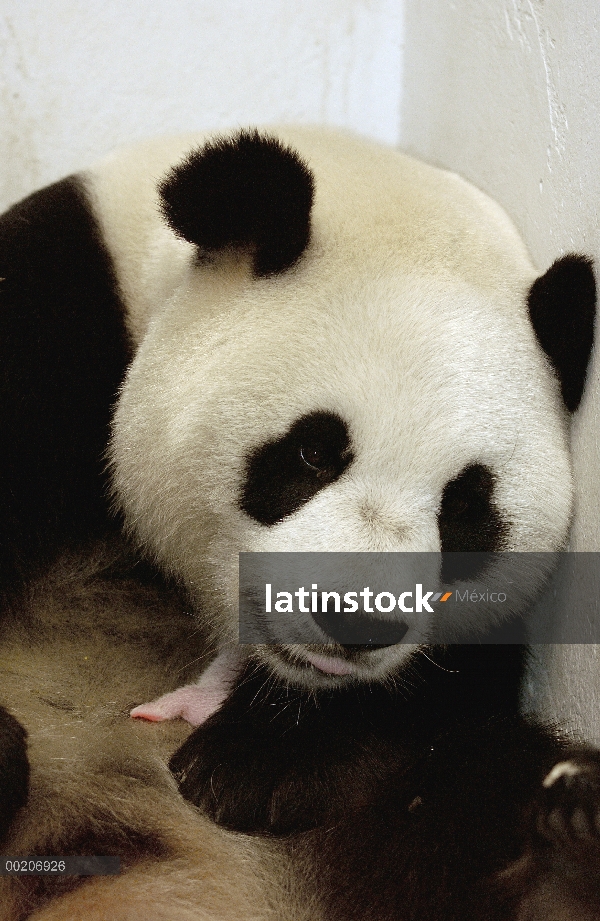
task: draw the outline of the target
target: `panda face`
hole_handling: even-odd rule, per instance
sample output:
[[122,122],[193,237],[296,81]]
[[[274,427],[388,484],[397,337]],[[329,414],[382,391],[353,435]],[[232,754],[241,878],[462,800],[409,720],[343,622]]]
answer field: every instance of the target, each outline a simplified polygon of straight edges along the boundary
[[[572,490],[565,408],[577,408],[592,340],[595,293],[591,264],[581,256],[564,257],[539,279],[513,226],[498,206],[462,180],[380,146],[322,129],[289,129],[277,141],[251,132],[205,145],[190,138],[158,145],[153,176],[176,163],[160,185],[161,201],[148,183],[140,187],[137,152],[99,168],[89,181],[103,229],[114,253],[133,338],[140,344],[116,406],[110,455],[115,496],[133,533],[162,566],[184,582],[217,644],[236,642],[238,634],[238,556],[241,551],[423,552],[488,550],[553,551],[564,547],[571,515]],[[443,615],[407,614],[386,648],[333,646],[324,625],[309,617],[302,629],[303,644],[290,643],[276,633],[253,653],[287,679],[309,685],[384,679],[436,630],[451,641],[454,629],[483,633],[497,622],[496,610],[465,610],[462,624],[445,623]],[[540,566],[519,600],[506,616],[517,614],[546,578]],[[135,176],[135,203],[126,210],[129,171]],[[138,218],[134,239],[129,212]]]
[[[115,416],[113,454],[116,487],[129,521],[164,566],[184,579],[218,641],[237,639],[238,555],[239,551],[431,551],[465,549],[553,550],[564,545],[570,513],[571,483],[564,420],[554,382],[518,303],[499,309],[492,299],[459,280],[397,276],[327,286],[311,284],[309,264],[284,278],[241,280],[237,292],[226,286],[226,303],[217,303],[221,287],[197,269],[167,309],[155,318],[130,370]],[[407,658],[431,625],[420,615],[408,615],[402,643],[383,649],[345,650],[322,646],[323,634],[315,624],[313,646],[258,647],[258,653],[283,675],[295,681],[333,683],[352,677],[379,679]]]

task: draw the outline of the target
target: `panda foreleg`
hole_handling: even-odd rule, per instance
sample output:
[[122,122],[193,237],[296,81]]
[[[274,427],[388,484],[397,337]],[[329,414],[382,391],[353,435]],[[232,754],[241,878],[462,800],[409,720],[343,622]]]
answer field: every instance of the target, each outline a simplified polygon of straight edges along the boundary
[[[458,721],[412,759],[390,759],[388,774],[372,770],[372,762],[364,756],[362,772],[347,770],[338,792],[346,808],[333,819],[325,814],[320,826],[302,837],[293,836],[287,845],[298,860],[299,851],[309,867],[308,874],[319,881],[328,921],[409,921],[590,921],[599,919],[600,853],[596,843],[578,837],[580,821],[560,842],[549,841],[536,826],[558,808],[563,812],[560,825],[566,829],[581,800],[581,791],[570,801],[559,794],[560,805],[548,802],[544,780],[563,756],[584,764],[597,763],[597,753],[582,749],[572,756],[553,733],[518,716],[493,719],[476,728]],[[583,799],[588,800],[597,783],[590,770]],[[575,837],[576,847],[566,843]]]
[[353,683],[316,691],[303,687],[294,687],[275,677],[265,666],[249,663],[223,707],[191,735],[169,762],[184,797],[204,810],[219,823],[239,831],[281,834],[313,828],[345,808],[345,791],[350,778],[360,777],[369,786],[372,777],[386,775],[392,765],[412,765],[440,737],[453,730],[459,743],[463,725],[478,726],[497,714],[516,714],[518,707],[518,684],[524,661],[520,646],[430,647],[427,656],[417,652],[409,664],[410,688],[405,687],[402,675],[391,685]]
[[394,713],[399,701],[382,687],[354,687],[316,694],[304,688],[292,688],[274,678],[263,666],[247,664],[234,690],[221,709],[191,735],[169,762],[184,798],[200,807],[221,826],[247,833],[285,834],[314,828],[345,809],[345,786],[350,777],[359,776],[369,782],[369,773],[386,772],[394,760],[411,759],[418,744],[410,737],[398,739]]
[[200,806],[222,826],[253,833],[289,834],[295,861],[307,861],[309,877],[317,881],[329,921],[394,921],[417,917],[422,921],[587,921],[600,918],[600,825],[598,820],[600,755],[591,749],[569,747],[550,729],[525,719],[510,708],[484,713],[460,713],[450,691],[447,695],[450,716],[437,696],[432,711],[426,699],[410,702],[381,688],[349,688],[313,697],[307,692],[278,685],[265,671],[248,666],[230,698],[175,754],[170,763],[185,798]]

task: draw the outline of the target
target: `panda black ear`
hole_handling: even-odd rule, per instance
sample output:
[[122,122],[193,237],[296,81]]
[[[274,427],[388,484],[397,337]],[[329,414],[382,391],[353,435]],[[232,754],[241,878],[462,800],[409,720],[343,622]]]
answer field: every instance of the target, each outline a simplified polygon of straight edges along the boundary
[[592,261],[584,256],[569,254],[556,261],[547,272],[533,283],[528,296],[529,315],[538,340],[551,362],[560,381],[563,399],[568,410],[572,412],[577,409],[582,396],[590,353],[593,346],[596,290]]
[[261,276],[282,272],[297,262],[308,244],[310,237],[310,216],[313,199],[314,182],[312,173],[296,152],[282,144],[277,138],[254,131],[243,130],[232,138],[217,139],[189,155],[186,160],[172,169],[159,186],[163,215],[176,233],[204,251],[215,252],[231,246],[252,248],[255,274]]

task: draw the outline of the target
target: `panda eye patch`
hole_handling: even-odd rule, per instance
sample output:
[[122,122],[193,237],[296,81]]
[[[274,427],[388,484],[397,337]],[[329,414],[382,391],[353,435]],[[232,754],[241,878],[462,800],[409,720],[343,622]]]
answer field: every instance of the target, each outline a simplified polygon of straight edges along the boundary
[[353,460],[348,430],[344,421],[334,413],[318,411],[306,415],[297,420],[282,437],[264,444],[253,451],[247,459],[239,507],[260,524],[271,525],[294,513],[322,489],[339,478]]
[[491,470],[483,464],[473,464],[466,467],[444,487],[438,519],[442,553],[442,578],[444,582],[452,582],[458,579],[475,578],[484,560],[463,558],[454,561],[446,554],[457,553],[485,553],[502,550],[505,545],[509,529],[494,501],[495,478]]

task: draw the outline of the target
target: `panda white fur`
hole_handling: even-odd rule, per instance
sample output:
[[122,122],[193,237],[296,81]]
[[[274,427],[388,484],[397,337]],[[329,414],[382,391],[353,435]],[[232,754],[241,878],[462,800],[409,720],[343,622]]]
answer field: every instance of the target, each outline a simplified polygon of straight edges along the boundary
[[[107,446],[113,499],[144,553],[177,579],[208,636],[206,649],[228,648],[237,638],[237,554],[243,550],[406,551],[490,550],[553,551],[565,547],[572,509],[567,410],[575,410],[581,396],[592,339],[595,289],[590,261],[571,255],[538,274],[505,213],[467,182],[386,148],[323,128],[162,140],[118,153],[79,177],[71,177],[17,205],[1,221],[3,424],[10,449],[2,456],[3,596],[8,613],[23,612],[22,585],[57,549],[77,548],[106,529]],[[489,858],[464,874],[467,895],[459,885],[424,896],[432,849],[444,826],[459,836],[465,822],[469,829],[441,877],[467,866],[478,799],[452,811],[458,792],[439,805],[433,827],[427,820],[414,832],[414,864],[406,864],[412,893],[382,885],[377,918],[493,917],[480,881],[509,864],[519,851],[539,852],[519,826],[543,779],[562,755],[561,743],[517,717],[522,655],[517,647],[424,647],[432,623],[408,616],[404,641],[381,649],[278,644],[254,648],[230,699],[174,756],[172,767],[188,800],[201,805],[224,826],[253,832],[302,832],[295,856],[302,866],[322,854],[326,917],[352,917],[356,885],[340,898],[349,866],[358,880],[360,847],[341,859],[349,827],[360,818],[374,862],[381,858],[380,837],[392,856],[404,831],[381,832],[383,803],[394,814],[421,816],[420,806],[468,765],[465,751],[499,763],[489,776],[484,771],[473,789],[489,793],[508,767],[517,775],[500,812],[511,806],[510,832],[490,832]],[[576,751],[572,756],[593,819],[597,778],[593,753]],[[489,610],[482,623],[471,611],[466,626],[483,632],[497,625]],[[9,698],[3,701],[33,735],[36,726]],[[426,757],[426,793],[409,780]],[[149,695],[172,691],[178,681],[164,675]],[[340,833],[321,840],[321,828],[331,820]],[[538,879],[534,857],[528,861],[528,887]],[[448,899],[441,916],[430,899]],[[552,814],[545,799],[535,814]]]

